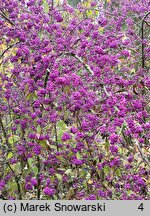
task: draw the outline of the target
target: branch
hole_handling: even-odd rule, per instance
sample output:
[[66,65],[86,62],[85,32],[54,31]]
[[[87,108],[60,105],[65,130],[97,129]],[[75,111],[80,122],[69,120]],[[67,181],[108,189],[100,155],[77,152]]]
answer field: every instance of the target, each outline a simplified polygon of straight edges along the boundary
[[56,124],[54,124],[54,127],[55,139],[57,150],[58,152],[59,150],[58,144],[58,140],[57,129]]
[[7,164],[11,171],[14,175],[17,186],[19,198],[19,200],[22,200],[22,196],[21,189],[18,176],[17,176],[12,168],[8,162],[7,163]]
[[2,129],[4,137],[5,137],[5,140],[7,144],[8,149],[12,150],[11,149],[11,147],[8,141],[7,134],[4,126],[3,123],[1,116],[0,117],[0,125]]
[[37,167],[38,171],[37,176],[38,181],[37,190],[37,199],[40,200],[41,189],[40,188],[40,172],[41,168],[40,163],[40,159],[38,155],[37,158]]
[[[68,37],[69,35],[70,34],[73,33],[74,31],[77,27],[78,26],[87,19],[85,18],[79,22],[69,33],[69,34],[67,34]],[[66,34],[66,33],[63,35],[64,37]]]
[[15,26],[15,25],[2,11],[0,14],[3,18],[7,20],[7,23],[8,21],[11,25]]
[[50,72],[50,70],[48,69],[46,69],[46,75],[44,81],[44,88],[48,87],[47,86],[47,83]]
[[146,13],[142,20],[143,23],[147,17],[150,13],[150,11]]
[[54,0],[52,0],[51,6],[51,10],[55,9],[54,8]]
[[143,41],[144,39],[144,24],[145,20],[150,13],[149,11],[147,14],[146,13],[142,20],[142,37],[141,35],[142,39],[141,37],[142,41],[142,68],[145,68],[145,60],[144,47]]
[[3,52],[0,56],[1,59],[5,53],[14,46],[18,44],[19,43],[21,42],[19,41],[17,42],[16,43],[11,45],[5,50]]
[[145,22],[150,28],[150,24],[146,21]]
[[138,143],[136,139],[134,140],[137,147],[141,156],[143,160],[148,166],[150,169],[150,165],[149,162],[143,153],[141,149],[139,144]]
[[88,65],[77,55],[71,52],[72,53],[67,52],[67,53],[62,54],[64,55],[68,55],[72,56],[77,59],[80,63],[82,63],[84,67],[85,67],[88,72],[90,72],[90,73],[93,77],[94,74],[92,70],[90,69],[89,65]]

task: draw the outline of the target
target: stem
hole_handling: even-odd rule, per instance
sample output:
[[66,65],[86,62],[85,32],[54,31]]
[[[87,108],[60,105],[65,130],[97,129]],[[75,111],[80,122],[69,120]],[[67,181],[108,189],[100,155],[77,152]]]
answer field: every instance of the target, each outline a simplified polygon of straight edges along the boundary
[[21,42],[19,41],[17,42],[16,43],[11,45],[5,50],[3,52],[0,56],[1,59],[5,53],[14,46],[18,44],[19,43]]
[[[2,145],[0,145],[0,180],[4,174],[4,169],[5,171],[4,166],[4,160],[5,162],[4,153],[4,149]],[[2,143],[2,139],[0,139],[1,144]]]
[[6,140],[7,142],[7,135],[1,118],[0,116],[0,124],[2,128],[3,133]]
[[37,199],[40,200],[40,193],[41,195],[40,186],[40,177],[39,179],[40,175],[40,168],[41,170],[40,163],[40,159],[38,155],[37,158],[37,164],[38,172],[37,177],[38,181],[37,190]]
[[139,144],[138,144],[137,140],[134,140],[140,154],[143,160],[148,166],[150,169],[150,165],[149,162],[143,153],[141,149]]
[[55,136],[55,140],[57,148],[57,151],[59,151],[58,142],[57,130],[56,123],[54,126]]
[[10,169],[14,175],[15,177],[15,181],[17,185],[18,194],[19,198],[19,200],[23,200],[22,199],[21,186],[20,185],[18,176],[17,176],[12,168],[8,162],[7,163],[7,164]]
[[54,0],[52,0],[51,9],[52,11],[54,7]]
[[[78,26],[87,19],[85,18],[77,24],[69,33],[67,36],[68,37],[70,33],[71,35],[72,31],[73,33],[74,31],[77,27]],[[65,36],[67,34],[62,35]]]
[[90,66],[86,64],[80,57],[75,54],[71,52],[69,52],[71,53],[67,52],[60,55],[61,56],[67,55],[72,56],[77,59],[80,63],[82,63],[86,70],[93,76],[94,74],[90,67],[88,67]]
[[88,142],[87,139],[85,139],[89,152],[91,158],[93,158],[92,153],[92,151]]
[[5,138],[6,144],[7,142],[7,146],[11,151],[11,147],[8,141],[7,134],[4,126],[2,120],[2,119],[0,115],[0,123],[3,133],[3,134]]
[[48,68],[46,71],[45,81],[44,79],[44,87],[46,90],[48,78],[50,73],[50,70]]
[[145,66],[145,61],[144,48],[144,42],[143,44],[144,36],[144,22],[142,22],[142,68],[146,67]]
[[142,39],[142,68],[145,68],[145,59],[144,46],[143,42],[144,38],[144,24],[145,20],[150,13],[149,11],[143,18],[142,21],[142,37],[141,35]]
[[134,175],[135,174],[139,167],[143,162],[144,161],[140,161],[136,167],[134,171]]
[[0,14],[3,18],[7,20],[7,23],[8,21],[11,25],[15,26],[15,25],[2,11]]

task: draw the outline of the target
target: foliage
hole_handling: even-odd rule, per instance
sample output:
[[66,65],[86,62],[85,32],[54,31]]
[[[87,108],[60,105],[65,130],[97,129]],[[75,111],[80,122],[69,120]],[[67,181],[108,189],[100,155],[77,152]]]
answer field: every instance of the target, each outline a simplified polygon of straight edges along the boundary
[[99,1],[82,1],[74,8],[66,2],[43,0],[13,1],[3,0],[0,13],[1,17],[0,23],[1,27],[0,86],[0,157],[0,187],[1,195],[6,199],[146,199],[150,198],[149,185],[149,166],[150,155],[149,148],[150,130],[149,115],[150,109],[149,102],[150,96],[149,91],[150,85],[148,57],[150,57],[149,40],[150,5],[148,0],[140,1],[121,0]]

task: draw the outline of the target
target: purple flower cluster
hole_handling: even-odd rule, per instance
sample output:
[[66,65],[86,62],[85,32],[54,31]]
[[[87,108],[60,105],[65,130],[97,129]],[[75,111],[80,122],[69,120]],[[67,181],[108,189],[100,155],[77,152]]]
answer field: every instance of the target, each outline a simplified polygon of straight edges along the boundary
[[107,1],[103,4],[96,1],[80,2],[75,9],[64,0],[61,5],[51,1],[31,0],[27,1],[3,0],[1,4],[1,31],[1,38],[0,45],[2,50],[1,54],[0,93],[0,131],[2,135],[0,150],[0,157],[2,161],[0,168],[0,190],[6,199],[28,199],[33,193],[37,199],[83,199],[87,200],[104,199],[148,199],[150,195],[148,190],[149,178],[149,157],[150,121],[149,96],[150,82],[148,71],[149,65],[148,59],[150,51],[148,38],[149,16],[150,5],[148,0],[141,0],[133,1],[127,0]]

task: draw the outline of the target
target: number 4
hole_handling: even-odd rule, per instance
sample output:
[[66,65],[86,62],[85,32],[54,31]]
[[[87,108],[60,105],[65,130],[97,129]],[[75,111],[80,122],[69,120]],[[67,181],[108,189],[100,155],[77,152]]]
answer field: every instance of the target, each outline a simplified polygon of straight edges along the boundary
[[141,203],[138,208],[139,210],[143,211],[144,210],[143,203]]

